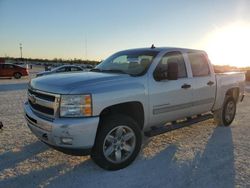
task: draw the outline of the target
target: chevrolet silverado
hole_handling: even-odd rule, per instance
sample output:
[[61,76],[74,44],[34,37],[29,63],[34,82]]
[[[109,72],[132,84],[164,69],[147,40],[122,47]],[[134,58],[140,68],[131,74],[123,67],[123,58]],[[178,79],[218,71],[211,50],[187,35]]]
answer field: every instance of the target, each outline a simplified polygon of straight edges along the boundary
[[78,155],[91,155],[92,159],[101,167],[108,170],[117,170],[125,167],[134,161],[141,148],[143,136],[149,137],[154,136],[212,118],[214,118],[216,124],[223,126],[229,126],[234,119],[236,112],[236,103],[244,99],[244,91],[245,77],[244,73],[229,73],[215,74],[213,67],[205,51],[179,48],[157,48],[153,46],[149,48],[132,49],[118,52],[106,59],[89,72],[69,74],[63,73],[32,79],[28,88],[28,101],[24,103],[25,118],[30,129],[41,141],[62,152]]

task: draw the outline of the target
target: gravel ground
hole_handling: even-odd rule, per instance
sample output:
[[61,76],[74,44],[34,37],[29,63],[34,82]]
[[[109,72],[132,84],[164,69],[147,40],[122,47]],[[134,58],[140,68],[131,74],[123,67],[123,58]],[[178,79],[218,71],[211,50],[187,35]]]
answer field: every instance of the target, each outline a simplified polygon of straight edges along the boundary
[[206,121],[195,125],[174,131],[146,140],[146,144],[137,160],[127,168],[114,172],[104,171],[93,163],[89,157],[78,157],[66,155],[51,149],[36,139],[25,124],[23,113],[22,105],[26,98],[26,93],[25,89],[28,78],[19,81],[15,80],[0,80],[0,121],[2,121],[4,126],[0,133],[0,187],[84,187],[117,187],[121,188],[134,187],[220,187],[224,188],[237,187],[250,187],[250,127],[249,123],[250,119],[250,94],[247,95],[243,103],[238,104],[237,116],[231,127],[216,127],[211,120]]

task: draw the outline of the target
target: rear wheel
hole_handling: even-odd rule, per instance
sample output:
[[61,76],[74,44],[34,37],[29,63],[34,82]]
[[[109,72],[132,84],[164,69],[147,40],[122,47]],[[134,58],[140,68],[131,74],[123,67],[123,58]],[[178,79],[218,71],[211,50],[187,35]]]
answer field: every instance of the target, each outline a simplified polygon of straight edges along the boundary
[[141,131],[138,126],[138,125],[133,119],[128,116],[122,115],[113,115],[104,119],[102,123],[100,124],[100,128],[97,135],[95,145],[91,155],[92,159],[102,168],[109,170],[117,170],[125,167],[132,163],[138,154],[140,150],[141,146]]
[[22,73],[17,73],[19,72],[15,73],[14,74],[14,78],[16,79],[20,79],[22,75],[20,74]]
[[233,97],[230,96],[226,96],[222,109],[216,110],[214,113],[214,118],[217,125],[222,126],[229,126],[233,121],[235,117],[236,111],[236,102]]

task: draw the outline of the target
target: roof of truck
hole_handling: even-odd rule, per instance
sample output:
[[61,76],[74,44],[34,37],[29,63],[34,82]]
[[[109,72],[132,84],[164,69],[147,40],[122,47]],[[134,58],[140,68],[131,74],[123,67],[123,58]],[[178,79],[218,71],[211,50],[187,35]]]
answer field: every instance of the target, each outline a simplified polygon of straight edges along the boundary
[[161,52],[162,51],[182,51],[197,52],[206,52],[202,50],[192,49],[187,48],[173,47],[154,47],[156,46],[151,47],[153,46],[146,48],[138,48],[123,50],[121,51],[127,51],[136,50],[140,51],[141,50],[149,50]]

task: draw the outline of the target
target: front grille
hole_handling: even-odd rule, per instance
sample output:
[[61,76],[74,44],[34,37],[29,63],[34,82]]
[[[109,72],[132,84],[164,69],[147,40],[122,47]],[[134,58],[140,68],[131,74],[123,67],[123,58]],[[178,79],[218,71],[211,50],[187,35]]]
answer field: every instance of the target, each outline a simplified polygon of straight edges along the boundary
[[54,109],[53,109],[39,105],[40,104],[34,104],[29,100],[28,99],[30,106],[31,104],[31,107],[37,111],[41,112],[45,114],[54,115]]
[[53,102],[55,101],[55,96],[48,95],[34,91],[30,89],[28,89],[28,92],[33,95],[39,98]]
[[29,88],[28,91],[28,101],[31,108],[34,112],[41,115],[41,117],[45,117],[42,119],[53,118],[56,116],[58,110],[59,104],[60,95],[49,93]]

